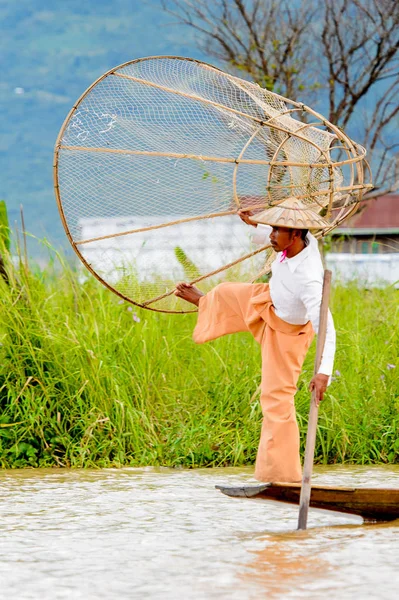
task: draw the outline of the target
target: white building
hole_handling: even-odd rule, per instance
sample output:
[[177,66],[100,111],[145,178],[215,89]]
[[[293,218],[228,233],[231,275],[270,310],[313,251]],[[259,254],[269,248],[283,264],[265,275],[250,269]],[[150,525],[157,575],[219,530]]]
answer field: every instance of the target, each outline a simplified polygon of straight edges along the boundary
[[[187,258],[186,265],[202,274],[211,272],[256,249],[251,240],[252,229],[246,225],[236,215],[192,221],[99,240],[78,246],[83,256],[98,274],[111,284],[125,274],[133,272],[139,281],[150,281],[155,278],[178,280],[184,279],[187,274],[182,264],[182,256]],[[355,280],[366,287],[392,284],[399,288],[399,253],[364,254],[349,252],[330,252],[326,257],[327,267],[333,271],[334,279],[345,283]],[[168,222],[184,219],[182,215],[154,217],[136,217],[96,219],[83,219],[79,220],[80,240],[94,239],[162,224]],[[243,264],[242,268],[248,273],[248,280],[262,268],[265,256],[261,253]]]
[[[181,215],[171,216],[165,217],[132,217],[109,219],[83,219],[79,220],[80,234],[80,241],[112,235],[113,237],[78,245],[80,252],[96,272],[111,282],[119,278],[122,271],[133,269],[139,280],[144,281],[158,276],[176,280],[184,278],[185,272],[182,263],[182,256],[187,257],[187,264],[193,265],[201,274],[214,271],[256,248],[251,242],[250,228],[234,215],[210,219],[197,220],[125,235],[114,235],[178,220],[186,218]],[[247,267],[259,270],[262,266],[262,256],[252,261]]]

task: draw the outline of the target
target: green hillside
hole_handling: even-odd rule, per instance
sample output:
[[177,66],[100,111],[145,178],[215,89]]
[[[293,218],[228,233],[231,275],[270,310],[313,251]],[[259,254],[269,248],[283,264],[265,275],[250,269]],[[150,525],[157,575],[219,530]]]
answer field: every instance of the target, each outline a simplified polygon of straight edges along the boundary
[[58,246],[66,242],[56,207],[52,185],[52,151],[57,134],[72,104],[96,78],[112,67],[137,57],[158,54],[188,55],[201,58],[188,31],[171,24],[171,19],[161,10],[159,0],[140,1],[136,0],[66,0],[22,0],[15,2],[0,0],[0,49],[1,63],[0,98],[2,118],[0,142],[1,180],[0,197],[7,201],[11,225],[19,218],[19,205],[23,203],[27,229],[40,237],[45,235]]

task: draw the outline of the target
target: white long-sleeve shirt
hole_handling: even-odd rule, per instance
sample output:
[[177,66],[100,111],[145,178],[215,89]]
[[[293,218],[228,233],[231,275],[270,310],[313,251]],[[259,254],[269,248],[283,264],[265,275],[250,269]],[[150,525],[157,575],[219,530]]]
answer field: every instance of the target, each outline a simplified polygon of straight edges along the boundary
[[[280,263],[282,252],[277,253],[277,257],[272,266],[272,276],[270,280],[270,294],[277,316],[288,323],[295,324],[304,324],[310,320],[316,335],[318,332],[324,270],[316,239],[309,232],[306,239],[308,245],[300,252],[292,258],[286,258]],[[329,310],[325,345],[320,367],[318,372],[327,375],[332,376],[336,342],[336,335],[332,316]],[[252,236],[255,244],[267,244],[272,228],[266,225],[259,225]]]

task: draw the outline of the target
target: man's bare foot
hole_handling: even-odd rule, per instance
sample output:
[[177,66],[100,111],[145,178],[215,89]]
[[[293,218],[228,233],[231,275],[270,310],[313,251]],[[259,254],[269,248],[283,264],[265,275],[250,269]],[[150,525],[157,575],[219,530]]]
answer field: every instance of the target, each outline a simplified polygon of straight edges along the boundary
[[200,298],[204,295],[199,289],[192,285],[187,283],[181,282],[176,285],[176,290],[174,293],[176,296],[181,298],[188,302],[198,306]]

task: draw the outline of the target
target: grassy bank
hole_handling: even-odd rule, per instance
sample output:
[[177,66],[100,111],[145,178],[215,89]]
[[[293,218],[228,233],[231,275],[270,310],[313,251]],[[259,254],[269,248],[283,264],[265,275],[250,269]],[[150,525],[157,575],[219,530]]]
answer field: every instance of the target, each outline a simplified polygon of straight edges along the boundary
[[[23,268],[13,275],[14,283],[9,287],[1,280],[0,353],[0,463],[1,467],[48,466],[54,465],[80,467],[134,465],[197,466],[250,464],[255,458],[261,418],[257,393],[260,360],[258,347],[248,334],[234,335],[203,346],[195,346],[191,339],[195,315],[165,315],[137,309],[121,301],[91,278],[81,285],[70,267],[49,264],[48,270],[25,273]],[[338,344],[334,381],[321,407],[316,452],[318,462],[397,462],[399,458],[399,325],[398,292],[391,288],[368,291],[337,286],[334,290],[331,304],[337,326]],[[306,429],[309,398],[307,386],[312,374],[314,351],[312,347],[305,364],[296,399],[303,441]]]

